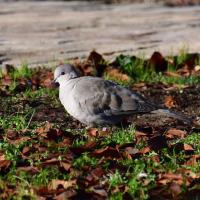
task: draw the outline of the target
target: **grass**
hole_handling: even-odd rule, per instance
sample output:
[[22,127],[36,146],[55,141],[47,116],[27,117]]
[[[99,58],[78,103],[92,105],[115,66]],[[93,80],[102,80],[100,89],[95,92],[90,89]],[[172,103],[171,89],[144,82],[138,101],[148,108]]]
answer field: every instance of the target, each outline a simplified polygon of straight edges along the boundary
[[118,129],[118,130],[112,133],[112,134],[105,138],[104,143],[105,145],[109,145],[113,146],[118,144],[122,144],[129,143],[133,142],[135,137],[135,130],[134,126],[130,126],[126,129],[122,128],[123,129]]
[[97,165],[97,159],[91,157],[86,153],[83,154],[79,157],[73,161],[73,166],[76,168],[80,169],[87,165],[91,166],[92,167],[96,167]]
[[[134,147],[139,151],[148,146],[148,142],[144,139],[138,141],[136,134],[136,129],[133,125],[126,128],[115,128],[105,136],[98,138],[92,138],[87,135],[87,130],[78,128],[74,130],[70,127],[74,124],[68,117],[61,105],[58,99],[58,91],[51,88],[40,87],[36,89],[28,87],[22,91],[15,90],[21,78],[29,79],[37,72],[29,69],[27,65],[23,65],[21,69],[12,72],[11,75],[13,81],[7,91],[9,95],[1,96],[0,114],[0,154],[4,155],[6,160],[10,160],[12,165],[2,173],[0,169],[0,192],[5,191],[4,195],[11,199],[37,199],[35,188],[48,187],[52,180],[54,179],[67,181],[77,179],[77,186],[73,188],[77,191],[90,191],[91,184],[97,185],[104,188],[108,193],[110,199],[123,199],[127,196],[133,199],[149,199],[151,196],[151,191],[157,188],[158,180],[159,175],[163,173],[178,173],[179,169],[190,169],[194,174],[200,171],[200,164],[198,160],[196,165],[186,165],[185,162],[189,155],[184,150],[176,151],[176,144],[181,143],[192,145],[194,149],[192,155],[196,155],[200,154],[200,135],[197,131],[181,139],[175,139],[169,143],[175,145],[173,149],[164,148],[157,152],[153,150],[141,155],[137,153],[127,158],[125,149],[118,149],[121,157],[117,158],[112,155],[99,157],[92,156],[93,150],[85,150],[81,153],[70,154],[70,146],[77,150],[92,141],[96,142],[95,150],[103,149],[108,146],[115,148],[121,145],[134,144]],[[136,82],[144,81],[150,83],[171,83],[191,85],[195,85],[200,83],[199,77],[194,76],[177,78],[178,77],[167,77],[162,74],[149,70],[143,68],[144,60],[135,57],[123,56],[118,56],[117,61],[124,72],[132,77],[132,82],[122,84],[129,85]],[[31,173],[20,168],[21,166],[38,168],[38,172]],[[93,178],[92,171],[100,167],[104,171],[102,176],[95,175]],[[182,63],[185,59],[186,52],[183,51],[177,58],[177,64]],[[60,165],[63,161],[71,164],[70,170],[65,169]],[[15,196],[11,197],[12,194],[6,193],[10,186],[15,192]],[[13,139],[8,136],[9,131],[14,131],[17,135]],[[181,187],[183,195],[188,190],[184,183]],[[47,122],[52,120],[50,129],[45,130]],[[52,158],[56,160],[55,163],[44,165],[48,160],[50,162]],[[31,148],[27,155],[23,153],[24,148]],[[33,117],[40,112],[42,113],[42,118]],[[38,134],[38,128],[45,127],[42,132]],[[84,187],[79,179],[83,180],[87,183]],[[17,139],[27,138],[31,139],[18,141]],[[155,162],[155,157],[159,157],[159,161]],[[4,75],[0,75],[2,79]],[[50,113],[48,117],[47,111]]]
[[[185,76],[180,77],[164,76],[162,72],[158,73],[154,72],[153,66],[149,66],[147,59],[146,61],[143,55],[140,59],[140,57],[125,55],[121,55],[116,58],[114,63],[119,66],[122,71],[123,72],[131,77],[131,80],[128,82],[121,81],[116,79],[113,80],[116,81],[120,84],[127,86],[141,81],[149,83],[157,83],[161,82],[167,84],[171,84],[171,83],[175,84],[184,85],[192,85],[199,84],[200,80],[198,76],[191,76],[183,77]],[[179,49],[179,54],[175,57],[172,55],[167,58],[174,61],[174,65],[169,62],[167,63],[167,67],[168,71],[174,72],[177,70],[178,66],[182,64],[186,61],[192,57],[188,54],[189,50],[189,46],[185,45]],[[200,61],[200,56],[197,57],[199,58],[195,60],[196,65],[199,65]],[[113,78],[108,76],[107,76],[106,79]]]

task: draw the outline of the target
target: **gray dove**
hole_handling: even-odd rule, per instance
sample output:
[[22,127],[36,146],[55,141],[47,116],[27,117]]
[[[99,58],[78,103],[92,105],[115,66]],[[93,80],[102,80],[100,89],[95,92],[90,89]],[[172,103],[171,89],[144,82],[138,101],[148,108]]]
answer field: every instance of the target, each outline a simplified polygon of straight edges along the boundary
[[97,125],[111,125],[119,123],[125,117],[131,115],[137,114],[152,113],[156,113],[169,116],[190,123],[190,119],[181,114],[178,114],[154,104],[150,102],[146,99],[137,93],[127,88],[121,86],[111,81],[102,79],[103,78],[88,76],[84,76],[80,77],[80,75],[72,65],[66,64],[57,67],[54,73],[54,81],[59,84],[59,98],[68,113],[76,119],[90,127],[93,127]]

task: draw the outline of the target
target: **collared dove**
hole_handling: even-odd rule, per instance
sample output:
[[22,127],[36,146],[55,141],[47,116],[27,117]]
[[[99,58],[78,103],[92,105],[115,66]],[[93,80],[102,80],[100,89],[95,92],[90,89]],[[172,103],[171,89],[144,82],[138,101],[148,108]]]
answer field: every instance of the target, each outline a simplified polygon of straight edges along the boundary
[[84,76],[80,77],[80,75],[72,65],[66,64],[57,67],[54,73],[54,81],[59,84],[59,97],[61,102],[65,108],[68,113],[81,122],[85,124],[90,127],[93,127],[97,125],[110,125],[115,124],[119,122],[126,116],[137,114],[152,113],[156,113],[169,116],[184,121],[188,123],[191,122],[188,118],[181,114],[178,114],[171,111],[162,107],[149,102],[149,101],[137,93],[131,90],[121,86],[113,82],[96,77],[88,76]]

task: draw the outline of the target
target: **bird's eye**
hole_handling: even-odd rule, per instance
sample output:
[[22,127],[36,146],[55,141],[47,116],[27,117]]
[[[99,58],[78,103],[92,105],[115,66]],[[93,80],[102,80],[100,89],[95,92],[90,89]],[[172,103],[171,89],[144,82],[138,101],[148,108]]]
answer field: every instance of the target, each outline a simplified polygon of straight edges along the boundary
[[66,72],[61,72],[61,75],[64,75],[65,73]]

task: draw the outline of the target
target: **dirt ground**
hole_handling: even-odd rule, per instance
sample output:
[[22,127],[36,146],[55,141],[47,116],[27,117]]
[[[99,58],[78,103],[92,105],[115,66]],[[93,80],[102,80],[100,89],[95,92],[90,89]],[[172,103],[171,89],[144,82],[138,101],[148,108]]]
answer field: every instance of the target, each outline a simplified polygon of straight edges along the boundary
[[[172,110],[184,113],[187,116],[194,118],[194,119],[200,116],[200,85],[197,85],[193,87],[187,88],[181,91],[176,89],[168,90],[164,90],[157,85],[152,85],[146,90],[142,91],[145,97],[149,98],[153,102],[158,103],[156,102],[164,103],[165,99],[170,96],[172,97],[175,103],[174,108],[172,108]],[[160,117],[159,115],[152,115],[145,114],[147,115],[140,116],[139,118],[135,118],[135,122],[137,126],[152,126],[156,128],[170,127],[171,126],[188,127],[192,126],[189,124],[185,124],[179,121],[164,116]]]

